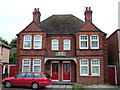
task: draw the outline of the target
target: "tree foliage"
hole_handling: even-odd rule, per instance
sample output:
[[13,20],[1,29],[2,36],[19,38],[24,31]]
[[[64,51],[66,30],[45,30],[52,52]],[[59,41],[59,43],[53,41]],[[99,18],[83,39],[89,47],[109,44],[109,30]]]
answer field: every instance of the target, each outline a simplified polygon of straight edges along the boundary
[[11,64],[15,64],[16,62],[16,50],[17,38],[14,39],[13,38],[9,45],[12,49],[11,48],[9,59],[9,63]]
[[1,38],[3,37],[0,37],[0,41],[5,44],[8,45],[9,44],[8,41],[7,41],[3,39]]
[[9,45],[11,48],[16,48],[17,38],[14,39],[13,38]]
[[9,62],[11,64],[16,64],[16,50],[12,50],[10,51]]

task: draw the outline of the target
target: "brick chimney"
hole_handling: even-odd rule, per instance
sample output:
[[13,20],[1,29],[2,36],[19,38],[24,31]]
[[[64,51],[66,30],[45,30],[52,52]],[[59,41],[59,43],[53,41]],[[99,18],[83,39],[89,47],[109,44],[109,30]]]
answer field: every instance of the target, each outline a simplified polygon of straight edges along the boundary
[[37,23],[37,25],[40,21],[40,19],[41,13],[39,12],[39,8],[35,8],[33,14],[33,21]]
[[87,21],[91,21],[92,23],[92,14],[91,7],[86,7],[85,14],[84,12],[85,18],[85,23]]

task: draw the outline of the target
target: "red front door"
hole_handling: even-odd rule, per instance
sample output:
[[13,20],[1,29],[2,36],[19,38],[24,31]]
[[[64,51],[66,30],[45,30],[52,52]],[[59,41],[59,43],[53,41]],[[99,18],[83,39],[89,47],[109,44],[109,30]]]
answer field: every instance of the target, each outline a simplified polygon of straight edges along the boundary
[[52,80],[58,80],[58,71],[59,73],[58,66],[60,64],[56,63],[52,63]]
[[11,66],[13,65],[9,66],[9,77],[12,77],[16,75],[15,72],[16,66],[14,65],[15,66]]
[[70,63],[63,63],[63,80],[70,80]]
[[109,84],[114,85],[115,85],[115,67],[113,66],[114,67],[110,66],[112,67],[108,67],[108,80]]

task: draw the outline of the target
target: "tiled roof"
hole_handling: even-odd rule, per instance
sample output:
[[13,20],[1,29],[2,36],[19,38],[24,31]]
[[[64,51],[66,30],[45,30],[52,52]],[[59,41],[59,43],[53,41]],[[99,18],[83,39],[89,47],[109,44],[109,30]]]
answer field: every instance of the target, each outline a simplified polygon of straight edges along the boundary
[[82,26],[84,23],[83,21],[74,16],[70,14],[66,14],[68,15],[53,15],[46,19],[41,22],[40,23],[39,25],[42,30],[49,34],[64,34],[62,33],[67,34],[75,34],[73,33],[79,31]]

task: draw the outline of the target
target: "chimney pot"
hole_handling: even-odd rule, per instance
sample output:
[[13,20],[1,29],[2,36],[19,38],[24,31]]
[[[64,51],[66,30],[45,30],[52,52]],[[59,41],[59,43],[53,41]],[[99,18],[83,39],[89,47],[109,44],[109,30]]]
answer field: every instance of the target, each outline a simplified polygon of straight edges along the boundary
[[37,23],[37,25],[40,21],[40,19],[41,13],[39,12],[39,8],[35,8],[33,14],[33,21]]
[[85,17],[85,21],[91,21],[92,23],[92,14],[91,7],[86,7],[85,14],[84,12]]

